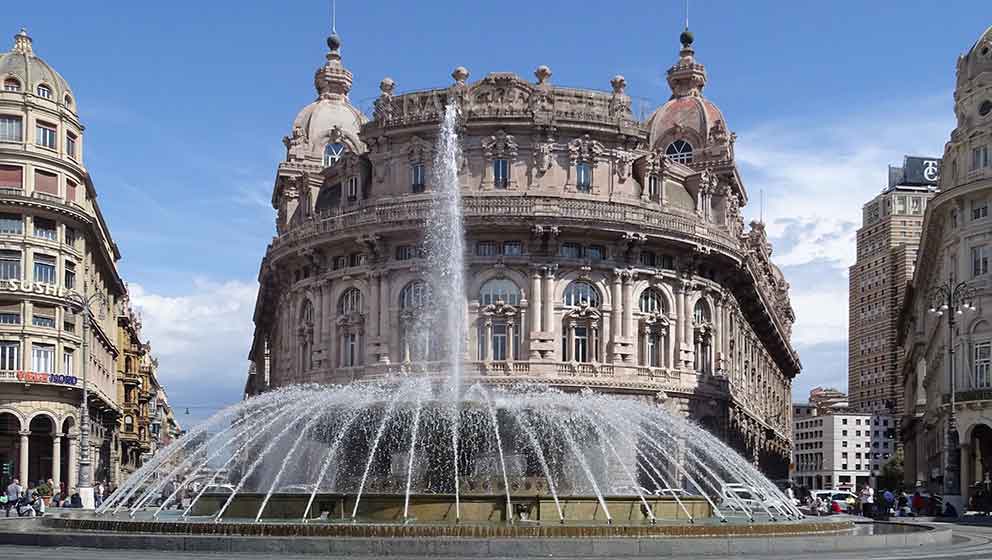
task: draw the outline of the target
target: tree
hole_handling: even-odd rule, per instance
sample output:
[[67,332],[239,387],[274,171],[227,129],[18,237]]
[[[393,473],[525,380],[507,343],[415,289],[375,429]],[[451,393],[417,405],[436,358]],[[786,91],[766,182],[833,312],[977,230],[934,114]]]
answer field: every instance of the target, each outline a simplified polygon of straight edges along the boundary
[[876,486],[880,489],[887,489],[897,491],[903,488],[904,484],[904,473],[903,460],[901,456],[897,456],[883,465],[877,480]]

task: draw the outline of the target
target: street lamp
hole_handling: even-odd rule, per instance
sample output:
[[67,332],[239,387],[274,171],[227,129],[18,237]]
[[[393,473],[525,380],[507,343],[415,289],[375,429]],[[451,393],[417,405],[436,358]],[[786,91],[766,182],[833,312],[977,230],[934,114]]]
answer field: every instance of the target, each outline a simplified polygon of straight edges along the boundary
[[955,284],[949,279],[946,283],[934,287],[927,293],[930,304],[929,311],[939,317],[947,313],[948,337],[948,368],[950,396],[950,406],[944,448],[946,463],[944,489],[946,495],[961,495],[959,438],[956,421],[956,381],[954,373],[954,359],[953,334],[957,316],[961,315],[966,311],[972,311],[976,309],[973,303],[976,290],[963,281]]
[[87,296],[76,292],[71,292],[66,296],[63,307],[67,310],[83,317],[82,358],[82,397],[80,419],[80,449],[78,468],[77,493],[79,493],[83,509],[94,509],[95,505],[94,492],[91,479],[91,467],[89,438],[90,428],[88,401],[88,385],[87,381],[88,359],[87,354],[89,335],[93,320],[97,318],[102,319],[105,315],[106,300],[102,293],[96,292]]

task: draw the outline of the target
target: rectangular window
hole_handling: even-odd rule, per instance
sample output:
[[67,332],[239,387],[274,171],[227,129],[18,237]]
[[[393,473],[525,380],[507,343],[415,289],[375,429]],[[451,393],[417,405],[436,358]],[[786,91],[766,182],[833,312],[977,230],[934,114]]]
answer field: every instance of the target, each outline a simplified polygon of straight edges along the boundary
[[604,247],[596,245],[590,245],[586,250],[586,258],[593,260],[601,260],[605,258],[606,251]]
[[349,262],[350,266],[364,266],[367,262],[367,258],[365,254],[360,253],[356,253],[349,256]]
[[66,155],[72,159],[76,159],[77,155],[76,151],[77,143],[77,138],[72,132],[67,132],[66,139]]
[[70,262],[65,262],[64,281],[64,287],[69,290],[73,290],[75,286],[76,279],[75,264]]
[[642,251],[640,255],[640,265],[647,267],[655,267],[657,262],[655,253],[648,251]]
[[358,196],[358,187],[359,181],[358,177],[350,177],[348,181],[348,199],[352,201],[357,200]]
[[342,269],[347,267],[348,259],[346,256],[336,256],[333,260],[333,269],[336,270]]
[[986,218],[988,215],[988,200],[977,200],[972,202],[972,219],[975,220]]
[[660,192],[659,185],[659,178],[655,175],[651,175],[648,180],[649,188],[649,198],[652,200],[658,200]]
[[509,164],[507,159],[495,159],[493,162],[494,187],[498,189],[506,189],[509,183]]
[[76,320],[75,315],[68,311],[65,311],[63,317],[63,330],[70,333],[76,333]]
[[65,226],[65,245],[66,245],[75,249],[76,247],[76,231],[72,228],[68,226]]
[[342,338],[342,367],[353,367],[359,365],[358,338],[357,333],[345,333]]
[[972,158],[970,170],[973,171],[989,166],[989,161],[988,146],[981,146],[972,149]]
[[21,117],[12,115],[0,115],[0,142],[22,142],[22,121]]
[[58,194],[58,174],[40,170],[35,170],[35,184],[34,189],[35,191],[57,196]]
[[974,368],[976,379],[976,386],[980,388],[988,388],[992,387],[992,342],[987,341],[975,344],[974,359]]
[[560,246],[559,253],[560,257],[577,259],[581,257],[582,249],[581,245],[574,243],[564,243]]
[[20,369],[20,342],[0,341],[0,370],[11,371]]
[[19,302],[13,301],[9,301],[7,302],[0,302],[0,324],[6,324],[17,325],[21,323],[21,307]]
[[55,350],[53,345],[48,345],[36,343],[32,345],[32,367],[33,371],[43,373],[55,373],[54,358]]
[[0,165],[0,188],[23,190],[23,168],[19,166],[5,165]]
[[34,226],[34,236],[37,237],[54,241],[57,239],[57,232],[55,222],[47,219],[35,217],[33,220]]
[[498,252],[497,247],[497,242],[493,241],[481,241],[477,243],[476,251],[476,255],[484,257],[497,256]]
[[57,145],[57,129],[54,125],[38,121],[36,124],[36,144],[47,148],[56,149]]
[[39,283],[52,284],[57,284],[55,261],[55,257],[47,255],[34,254],[34,281]]
[[55,328],[55,309],[52,307],[46,307],[35,305],[32,314],[32,325],[37,327],[48,328]]
[[660,268],[668,270],[675,270],[675,260],[673,256],[669,255],[662,255],[660,259]]
[[576,189],[580,192],[587,193],[591,191],[592,179],[592,168],[590,164],[585,162],[580,162],[576,164]]
[[989,246],[972,247],[971,249],[973,266],[973,277],[984,275],[989,272],[989,257],[992,252]]
[[17,251],[4,250],[0,252],[0,279],[21,279],[21,253]]
[[518,256],[522,255],[522,243],[519,241],[505,241],[503,244],[503,255],[508,256]]
[[412,193],[423,193],[425,190],[425,171],[423,163],[417,163],[412,165],[411,170],[411,175]]
[[72,181],[67,179],[66,184],[66,195],[65,197],[67,202],[76,202],[76,196],[77,184]]
[[23,220],[21,215],[15,214],[0,214],[0,233],[21,235],[23,232]]
[[417,255],[417,251],[415,246],[409,245],[402,246],[398,246],[396,250],[396,260],[409,260],[415,258]]

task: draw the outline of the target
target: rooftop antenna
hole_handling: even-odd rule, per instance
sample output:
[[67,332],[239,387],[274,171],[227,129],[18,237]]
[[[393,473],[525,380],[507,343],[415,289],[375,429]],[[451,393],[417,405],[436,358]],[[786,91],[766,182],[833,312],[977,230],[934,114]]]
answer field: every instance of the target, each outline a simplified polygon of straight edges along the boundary
[[689,27],[689,0],[685,0],[684,5],[684,13],[685,17],[684,30],[688,31]]
[[332,0],[332,33],[336,33],[336,0]]

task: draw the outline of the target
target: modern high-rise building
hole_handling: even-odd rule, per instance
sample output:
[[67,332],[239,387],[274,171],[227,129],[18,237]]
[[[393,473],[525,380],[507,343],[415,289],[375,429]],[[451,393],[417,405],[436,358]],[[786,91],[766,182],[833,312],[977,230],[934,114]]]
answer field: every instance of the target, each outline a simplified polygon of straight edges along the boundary
[[902,167],[890,166],[888,185],[881,193],[863,206],[863,223],[857,234],[857,260],[849,270],[849,403],[854,411],[881,414],[899,414],[902,410],[902,391],[897,368],[899,353],[896,341],[896,326],[907,283],[912,279],[926,205],[934,193],[939,179],[941,158],[906,156]]

